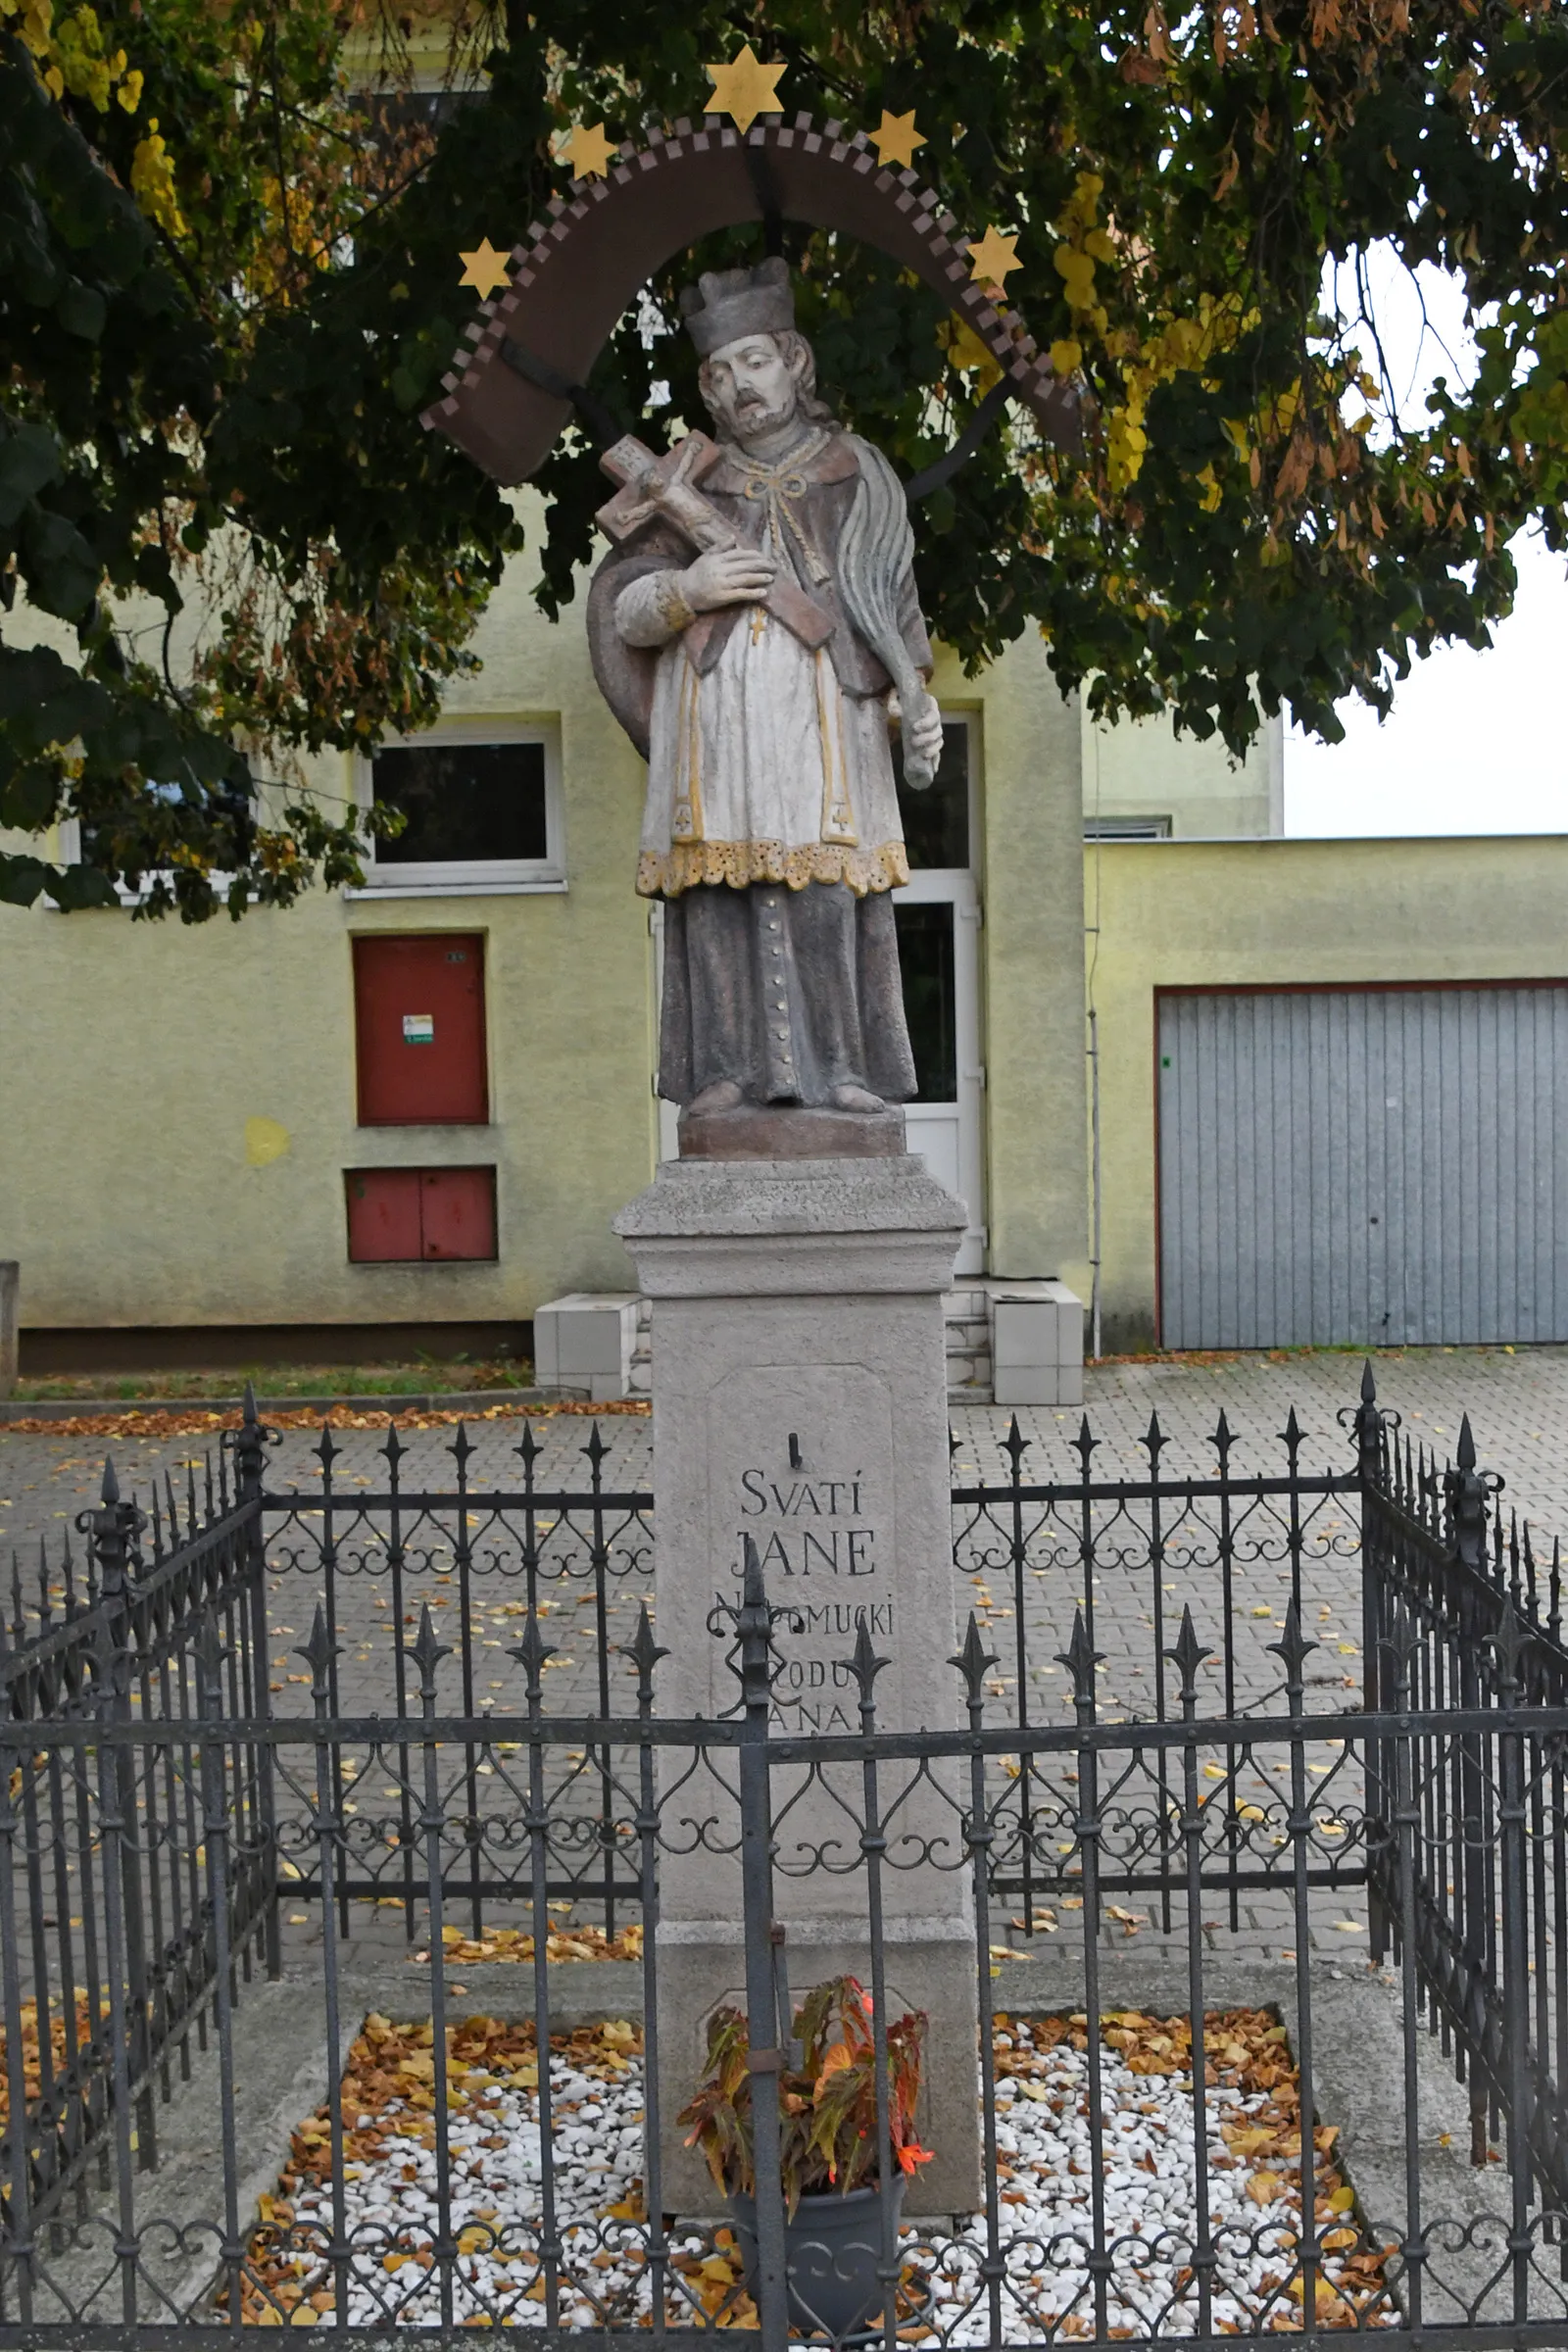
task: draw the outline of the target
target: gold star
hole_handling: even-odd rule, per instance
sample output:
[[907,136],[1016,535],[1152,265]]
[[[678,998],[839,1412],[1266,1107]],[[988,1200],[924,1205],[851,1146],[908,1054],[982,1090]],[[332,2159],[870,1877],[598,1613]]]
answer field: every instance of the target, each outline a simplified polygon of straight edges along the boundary
[[742,134],[746,132],[760,114],[780,111],[777,81],[786,68],[783,62],[762,66],[748,41],[733,63],[709,65],[704,68],[715,85],[705,111],[712,113],[729,113]]
[[893,164],[907,168],[912,165],[914,151],[927,143],[925,137],[914,129],[914,110],[897,117],[884,110],[878,129],[870,134],[882,166]]
[[1002,293],[1006,273],[1022,266],[1015,257],[1016,235],[1003,235],[994,225],[988,227],[983,237],[970,245],[968,257],[972,278],[981,282],[988,291]]
[[509,274],[506,256],[496,250],[487,236],[477,250],[459,253],[465,268],[460,283],[474,288],[482,298],[487,298],[508,281]]
[[557,151],[558,159],[569,162],[574,176],[584,178],[596,175],[607,176],[609,166],[615,153],[615,147],[606,134],[605,126],[602,122],[594,127],[579,123],[570,130]]

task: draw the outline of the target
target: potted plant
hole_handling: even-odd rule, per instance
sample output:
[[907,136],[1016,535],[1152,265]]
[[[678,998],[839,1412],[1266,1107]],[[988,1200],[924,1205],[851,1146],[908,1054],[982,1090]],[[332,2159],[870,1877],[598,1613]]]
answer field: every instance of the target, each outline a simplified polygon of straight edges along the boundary
[[[909,2176],[933,2153],[917,2145],[913,2131],[927,2016],[910,2012],[889,2025],[887,2035],[888,2147],[877,2145],[876,2078],[870,1997],[856,1978],[846,1974],[810,1991],[794,2019],[801,2059],[779,2077],[780,2169],[785,2207],[786,2270],[792,2320],[840,2339],[860,2325],[879,2304],[880,2202],[884,2163],[890,2166],[895,2224]],[[726,2199],[751,2284],[756,2265],[754,2125],[748,2026],[743,2013],[726,2005],[710,2019],[707,2079],[679,2118]]]

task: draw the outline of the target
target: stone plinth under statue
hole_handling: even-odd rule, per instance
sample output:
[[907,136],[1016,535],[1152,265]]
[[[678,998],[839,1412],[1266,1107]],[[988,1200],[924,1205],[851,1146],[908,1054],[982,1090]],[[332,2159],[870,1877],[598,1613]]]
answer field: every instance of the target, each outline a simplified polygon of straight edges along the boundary
[[[858,1731],[858,1690],[845,1666],[863,1619],[888,1665],[875,1686],[880,1729],[955,1727],[961,1718],[949,1492],[943,1302],[965,1221],[963,1206],[910,1154],[892,1156],[671,1161],[614,1222],[654,1306],[654,1447],[659,1535],[660,1710],[674,1716],[722,1714],[735,1706],[736,1687],[710,1625],[715,1602],[737,1599],[745,1538],[758,1543],[771,1601],[795,1612],[780,1622],[777,1725],[782,1733]],[[979,2202],[974,1931],[956,1784],[930,1786],[889,1825],[891,1866],[903,1836],[941,1840],[939,1860],[884,1869],[885,1957],[890,2014],[917,2007],[930,2013],[921,2137],[937,2154],[911,2184],[910,2211],[953,2212]],[[666,2205],[689,2213],[712,2206],[711,2182],[672,2122],[702,2076],[708,2015],[722,2000],[744,2000],[739,1865],[726,1856],[664,1850],[661,1864],[661,2098]],[[775,1915],[786,1925],[793,1996],[844,1969],[869,1979],[864,1880],[852,1819],[820,1785],[790,1800],[801,1775],[777,1774]],[[859,1818],[860,1768],[845,1767],[844,1800]],[[811,1847],[835,1839],[837,1868],[808,1867]],[[692,1810],[722,1809],[717,1784]],[[887,1767],[884,1804],[902,1781]]]

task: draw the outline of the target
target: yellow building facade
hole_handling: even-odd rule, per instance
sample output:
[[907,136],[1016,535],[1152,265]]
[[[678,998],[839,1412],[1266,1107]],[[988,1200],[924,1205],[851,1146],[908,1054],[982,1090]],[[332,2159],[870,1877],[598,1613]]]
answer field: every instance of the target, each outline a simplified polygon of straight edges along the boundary
[[[609,1224],[673,1142],[654,1090],[658,926],[633,891],[644,768],[596,694],[578,610],[546,623],[519,564],[493,602],[475,644],[483,666],[455,687],[434,741],[454,748],[529,743],[549,782],[546,855],[515,867],[383,862],[360,892],[315,892],[295,909],[192,929],[115,913],[0,908],[0,989],[6,1036],[0,1124],[0,1257],[21,1261],[24,1345],[102,1334],[274,1333],[427,1332],[434,1351],[456,1332],[521,1346],[535,1308],[564,1293],[624,1291],[630,1272]],[[947,930],[958,972],[946,1048],[959,1102],[910,1107],[911,1138],[970,1197],[969,1276],[1058,1279],[1100,1305],[1103,1346],[1271,1344],[1394,1309],[1279,1302],[1281,1252],[1360,1263],[1334,1222],[1366,1154],[1319,1168],[1311,1200],[1256,1161],[1271,1128],[1306,1135],[1366,1118],[1368,1021],[1383,1056],[1396,1010],[1408,1057],[1433,1054],[1390,991],[1418,992],[1428,1024],[1459,1019],[1456,1067],[1489,1055],[1539,1099],[1555,1083],[1547,1012],[1564,1020],[1562,1116],[1568,1122],[1568,996],[1556,996],[1568,840],[1307,842],[1283,839],[1277,729],[1242,766],[1155,726],[1099,728],[1057,693],[1040,640],[1029,636],[977,680],[942,655],[934,684],[967,766],[967,862],[916,874],[907,898]],[[364,1121],[355,959],[388,940],[477,954],[483,969],[483,1117],[382,1125]],[[425,1179],[477,1170],[494,1193],[494,1248],[481,1255],[351,1255],[355,1172],[391,1186],[416,1169]],[[1330,1066],[1348,1021],[1354,1068],[1319,1120],[1313,1035]],[[1271,1304],[1226,1304],[1247,1251],[1273,1263]],[[366,798],[370,764],[340,758],[317,765],[318,791]],[[1407,1070],[1390,1118],[1418,1131],[1437,1116]],[[1539,1239],[1519,1244],[1515,1290],[1556,1282]],[[1475,1005],[1451,993],[1528,981],[1546,992]],[[1403,1195],[1365,1205],[1369,1229],[1416,1214]],[[1529,1320],[1504,1288],[1466,1314]],[[1193,1200],[1240,1202],[1195,1239]],[[1205,1076],[1221,1047],[1236,1065],[1227,1096]],[[1306,1055],[1289,1099],[1271,1060]],[[1559,1180],[1544,1157],[1530,1180],[1543,1198]]]
[[[544,745],[550,769],[551,851],[540,871],[507,881],[386,864],[364,892],[315,892],[295,908],[194,928],[113,913],[0,908],[0,987],[7,1009],[6,1106],[0,1121],[0,1254],[22,1261],[24,1333],[355,1326],[516,1326],[561,1292],[624,1289],[629,1270],[609,1219],[648,1180],[667,1129],[653,1092],[658,953],[648,904],[633,893],[644,770],[593,686],[579,608],[557,626],[540,617],[520,564],[495,598],[475,643],[483,667],[454,687],[436,741],[487,745],[523,736]],[[983,1193],[975,1245],[991,1267],[1085,1280],[1081,823],[1084,728],[1054,687],[1042,645],[1030,638],[977,683],[944,659],[936,688],[970,748],[969,903],[956,929],[973,998],[964,1059]],[[355,944],[393,935],[481,942],[488,1115],[482,1123],[362,1126],[356,1077]],[[350,1170],[494,1167],[496,1254],[488,1259],[355,1263],[347,1252],[345,1183]],[[369,765],[345,759],[318,763],[312,780],[319,791],[366,797]]]

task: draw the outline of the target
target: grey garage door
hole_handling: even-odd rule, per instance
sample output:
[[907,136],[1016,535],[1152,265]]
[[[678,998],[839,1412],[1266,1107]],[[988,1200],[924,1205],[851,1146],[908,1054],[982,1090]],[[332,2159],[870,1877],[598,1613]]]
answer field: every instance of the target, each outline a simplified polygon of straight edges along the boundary
[[1568,983],[1505,988],[1162,993],[1156,1005],[1161,1339],[1171,1348],[1355,1344],[1457,1344],[1568,1340]]

